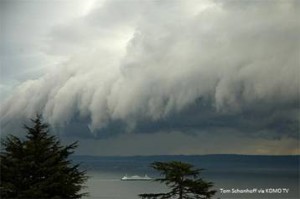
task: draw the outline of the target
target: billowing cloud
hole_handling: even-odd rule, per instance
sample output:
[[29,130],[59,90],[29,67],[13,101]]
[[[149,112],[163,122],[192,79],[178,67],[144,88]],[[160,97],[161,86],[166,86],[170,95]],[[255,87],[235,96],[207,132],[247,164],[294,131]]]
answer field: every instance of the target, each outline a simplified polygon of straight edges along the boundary
[[64,62],[54,68],[50,68],[39,78],[25,81],[19,85],[1,105],[1,117],[3,126],[8,125],[13,118],[24,118],[41,112],[49,123],[58,127],[67,126],[75,121],[87,121],[90,130],[96,134],[108,131],[108,127],[122,126],[115,131],[139,132],[178,131],[192,133],[200,129],[228,128],[251,134],[282,136],[286,135],[296,137],[299,130],[299,38],[299,1],[248,1],[244,2],[230,1],[208,1],[106,1],[82,17],[56,27],[48,34],[47,45],[43,51],[52,56],[64,57]]

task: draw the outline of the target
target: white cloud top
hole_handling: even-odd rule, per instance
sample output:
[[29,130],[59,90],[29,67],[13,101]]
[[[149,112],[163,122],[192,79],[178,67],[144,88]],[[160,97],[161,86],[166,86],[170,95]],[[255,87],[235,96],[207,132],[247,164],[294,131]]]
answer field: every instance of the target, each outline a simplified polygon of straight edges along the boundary
[[136,122],[142,119],[153,121],[159,120],[174,113],[178,113],[195,103],[199,99],[205,99],[219,114],[238,114],[244,110],[264,106],[274,108],[278,108],[287,106],[291,119],[299,121],[295,107],[288,107],[299,100],[299,37],[300,33],[299,18],[299,1],[179,1],[102,1],[99,7],[91,9],[83,16],[55,27],[47,36],[47,45],[42,48],[48,56],[53,56],[52,60],[66,60],[54,67],[46,67],[45,72],[36,79],[23,81],[12,92],[6,100],[2,100],[1,113],[3,125],[14,118],[26,118],[40,111],[47,121],[56,126],[65,125],[74,118],[90,118],[90,130],[99,130],[112,121],[121,120],[134,127]]

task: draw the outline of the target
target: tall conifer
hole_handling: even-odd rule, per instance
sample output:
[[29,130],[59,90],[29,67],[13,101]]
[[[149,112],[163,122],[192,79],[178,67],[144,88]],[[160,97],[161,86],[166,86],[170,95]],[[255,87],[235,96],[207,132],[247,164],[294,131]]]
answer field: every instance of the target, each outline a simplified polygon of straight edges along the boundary
[[77,146],[77,142],[67,146],[62,146],[59,140],[54,136],[49,134],[49,130],[48,125],[42,122],[41,116],[38,116],[32,120],[33,126],[24,125],[26,132],[27,130],[26,138],[23,140],[15,136],[10,135],[5,139],[2,140],[1,159],[1,171],[0,188],[1,198],[80,198],[86,194],[81,192],[83,185],[87,178],[84,171],[79,170],[79,164],[73,164],[68,158],[74,151]]

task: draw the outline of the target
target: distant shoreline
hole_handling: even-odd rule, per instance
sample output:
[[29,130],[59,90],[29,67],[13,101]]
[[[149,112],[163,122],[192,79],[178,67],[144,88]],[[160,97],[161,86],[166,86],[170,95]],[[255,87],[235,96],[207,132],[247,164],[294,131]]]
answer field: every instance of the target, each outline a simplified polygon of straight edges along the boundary
[[226,157],[224,156],[231,157],[239,157],[237,156],[244,157],[300,157],[300,154],[296,155],[297,154],[285,155],[270,155],[252,154],[203,154],[199,155],[130,155],[126,156],[112,155],[98,155],[100,156],[94,155],[72,155],[72,157],[85,157],[96,158],[94,157],[101,158],[145,158],[166,157],[221,157],[219,156]]

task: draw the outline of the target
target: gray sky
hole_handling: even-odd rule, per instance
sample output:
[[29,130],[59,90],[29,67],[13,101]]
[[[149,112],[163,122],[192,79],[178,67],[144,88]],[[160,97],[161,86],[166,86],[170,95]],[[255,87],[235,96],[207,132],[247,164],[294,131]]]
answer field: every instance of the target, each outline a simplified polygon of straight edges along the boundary
[[44,118],[65,142],[80,140],[79,154],[102,155],[196,154],[224,153],[261,154],[299,154],[299,76],[300,72],[299,57],[300,40],[299,1],[288,0],[260,1],[215,1],[211,0],[171,1],[141,1],[51,0],[0,0],[1,39],[0,48],[1,64],[0,94],[1,110],[1,134],[13,133],[20,135],[20,130],[16,127],[38,112],[42,113]]

